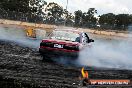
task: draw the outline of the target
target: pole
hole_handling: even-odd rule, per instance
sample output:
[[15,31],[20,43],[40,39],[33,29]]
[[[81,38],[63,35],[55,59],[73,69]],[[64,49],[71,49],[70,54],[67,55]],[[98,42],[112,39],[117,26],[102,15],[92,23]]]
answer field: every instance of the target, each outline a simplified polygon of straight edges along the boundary
[[[67,11],[68,5],[68,0],[67,1],[66,7],[66,11]],[[65,18],[64,25],[65,26],[66,26],[66,22],[67,18]]]
[[66,11],[68,7],[68,0],[67,0]]

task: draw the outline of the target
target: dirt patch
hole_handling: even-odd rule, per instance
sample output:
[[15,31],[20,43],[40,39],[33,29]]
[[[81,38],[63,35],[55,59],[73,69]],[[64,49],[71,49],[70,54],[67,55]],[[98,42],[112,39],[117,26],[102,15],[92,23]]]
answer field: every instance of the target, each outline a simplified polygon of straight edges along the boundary
[[[0,19],[0,25],[10,25],[14,26],[12,25],[17,26],[15,25],[19,26],[26,27],[24,28],[29,27],[40,28],[46,30],[47,32],[51,32],[52,30],[56,28],[60,28],[61,30],[61,26],[51,25],[47,24],[43,24],[31,23],[26,22],[16,21],[10,20]],[[132,33],[130,33],[127,31],[119,31],[111,30],[107,30],[101,31],[103,30],[97,30],[93,29],[92,31],[92,29],[88,29],[78,28],[79,30],[83,30],[85,32],[95,34],[102,35],[111,36],[122,37],[127,38],[131,38],[132,37]],[[70,27],[62,27],[65,28],[72,28]]]

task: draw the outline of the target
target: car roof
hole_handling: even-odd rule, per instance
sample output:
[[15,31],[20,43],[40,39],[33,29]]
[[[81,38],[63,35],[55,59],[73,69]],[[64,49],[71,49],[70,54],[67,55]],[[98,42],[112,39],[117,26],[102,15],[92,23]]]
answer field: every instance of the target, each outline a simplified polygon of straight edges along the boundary
[[55,31],[65,31],[72,32],[80,34],[84,32],[83,31],[76,29],[55,29]]

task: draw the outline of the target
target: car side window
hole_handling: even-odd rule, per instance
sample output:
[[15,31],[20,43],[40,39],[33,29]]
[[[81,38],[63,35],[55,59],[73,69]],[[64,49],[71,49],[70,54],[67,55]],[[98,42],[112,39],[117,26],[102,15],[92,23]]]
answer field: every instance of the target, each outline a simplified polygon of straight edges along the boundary
[[77,37],[75,41],[80,43],[80,37]]

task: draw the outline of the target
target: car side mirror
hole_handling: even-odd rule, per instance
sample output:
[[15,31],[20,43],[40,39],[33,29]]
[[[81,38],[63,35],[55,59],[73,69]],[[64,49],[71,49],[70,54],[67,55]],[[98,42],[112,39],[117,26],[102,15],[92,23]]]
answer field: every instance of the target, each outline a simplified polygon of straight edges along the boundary
[[87,43],[94,42],[94,40],[93,39],[89,39],[89,42]]

